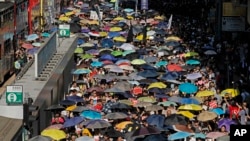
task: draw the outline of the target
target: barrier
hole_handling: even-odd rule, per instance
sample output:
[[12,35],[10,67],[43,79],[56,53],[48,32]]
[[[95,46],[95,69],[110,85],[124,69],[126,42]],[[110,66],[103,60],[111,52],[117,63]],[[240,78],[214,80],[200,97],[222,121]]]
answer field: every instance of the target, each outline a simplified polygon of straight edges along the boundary
[[56,32],[54,32],[49,36],[51,37],[47,40],[46,41],[41,47],[37,53],[35,53],[35,76],[36,78],[40,76],[39,75],[43,70],[49,61],[56,52],[57,50],[57,39]]

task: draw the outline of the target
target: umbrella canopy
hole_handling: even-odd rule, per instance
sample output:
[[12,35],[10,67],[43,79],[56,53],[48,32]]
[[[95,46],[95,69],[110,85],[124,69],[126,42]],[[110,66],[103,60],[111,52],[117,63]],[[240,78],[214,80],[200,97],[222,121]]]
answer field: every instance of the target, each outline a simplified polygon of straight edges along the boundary
[[149,105],[151,106],[146,106],[146,109],[144,110],[149,111],[156,111],[163,110],[163,107],[159,105]]
[[228,135],[226,133],[220,132],[210,132],[206,134],[206,136],[207,138],[216,139],[223,136]]
[[67,138],[66,137],[66,133],[64,131],[56,129],[46,129],[42,131],[41,134],[43,136],[47,136],[53,139],[54,140],[59,140]]
[[226,119],[223,119],[219,120],[218,125],[219,129],[220,128],[223,126],[225,126],[227,132],[228,131],[229,133],[230,129],[230,125],[235,125],[236,123],[236,122],[230,119],[224,118]]
[[155,83],[151,83],[148,87],[148,89],[155,88],[161,88],[159,89],[165,88],[168,86],[162,82],[153,82]]
[[216,113],[218,115],[220,115],[225,114],[224,110],[221,108],[213,108],[215,109],[211,109],[210,111]]
[[187,94],[189,94],[197,92],[198,88],[196,85],[189,83],[183,83],[179,85],[179,89],[182,93],[183,92]]
[[91,137],[87,136],[80,136],[82,137],[78,137],[75,141],[95,141],[95,139]]
[[132,135],[130,136],[132,137],[136,137],[148,135],[156,134],[160,134],[162,132],[160,130],[152,126],[144,127],[142,126],[140,127],[134,131]]
[[128,124],[134,124],[130,121],[124,121],[120,123],[119,123],[115,126],[116,128],[122,130],[127,127]]
[[117,112],[113,113],[108,113],[106,116],[107,119],[123,119],[128,117],[128,115],[121,112]]
[[205,111],[204,111],[202,112],[197,116],[197,120],[202,121],[203,122],[212,120],[216,118],[217,116],[218,115],[213,112]]
[[82,117],[77,117],[79,116],[75,117],[69,119],[64,122],[63,127],[65,128],[74,126],[84,121],[86,119]]
[[158,128],[162,128],[164,124],[165,118],[163,115],[150,115],[146,120],[149,125],[152,125],[157,127]]
[[140,59],[134,59],[132,62],[131,60],[131,64],[135,65],[139,65],[146,64],[146,62],[144,60]]
[[173,134],[171,134],[168,138],[168,140],[173,141],[174,140],[183,139],[188,137],[192,135],[193,134],[191,134],[187,132],[177,132]]
[[195,115],[188,111],[180,111],[176,113],[179,114],[180,114],[190,119],[192,119],[196,116]]
[[49,137],[40,135],[33,137],[28,140],[29,141],[52,141],[53,139]]
[[97,129],[106,128],[111,126],[111,124],[105,120],[96,119],[94,120],[90,120],[83,123],[84,126],[85,124],[86,128],[93,129]]
[[102,118],[101,113],[100,113],[96,111],[91,110],[88,110],[84,111],[80,114],[81,116],[86,118],[89,119],[101,119]]
[[214,92],[209,90],[205,90],[197,92],[196,97],[203,97],[210,96],[214,95]]
[[168,126],[170,125],[174,125],[178,124],[183,125],[187,125],[187,121],[185,117],[181,115],[176,114],[172,114],[166,118],[164,124]]
[[185,104],[187,105],[183,105],[178,108],[180,110],[191,110],[198,111],[202,110],[202,107],[200,105],[190,104]]

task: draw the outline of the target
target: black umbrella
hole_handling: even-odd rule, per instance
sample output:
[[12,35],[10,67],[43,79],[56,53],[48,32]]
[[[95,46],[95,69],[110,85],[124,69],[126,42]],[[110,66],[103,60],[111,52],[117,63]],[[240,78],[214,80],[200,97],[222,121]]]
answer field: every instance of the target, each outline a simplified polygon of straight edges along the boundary
[[153,126],[148,126],[146,127],[142,126],[140,127],[134,131],[132,135],[130,136],[133,137],[138,137],[143,136],[156,134],[160,134],[162,132],[160,130]]
[[177,125],[175,124],[182,125],[187,125],[187,123],[188,123],[186,118],[184,116],[177,114],[173,114],[169,116],[165,119],[165,125],[169,126],[172,125]]
[[77,103],[71,100],[62,100],[61,102],[60,100],[60,105],[71,106],[71,105],[75,105]]
[[138,59],[139,58],[139,54],[136,52],[134,53],[132,53],[125,56],[124,58],[130,60]]
[[53,105],[49,106],[46,110],[45,108],[45,111],[51,111],[64,110],[66,108],[60,105],[56,104],[57,105]]
[[108,128],[106,132],[103,134],[106,135],[111,138],[116,138],[125,136],[121,133],[122,132],[117,131],[112,127],[110,128]]
[[89,108],[85,106],[78,106],[74,109],[70,111],[80,113],[85,110],[89,110]]
[[123,103],[116,103],[110,107],[112,108],[110,109],[130,109],[131,107]]
[[70,23],[70,32],[75,33],[79,33],[81,30],[81,25],[80,25],[76,23]]

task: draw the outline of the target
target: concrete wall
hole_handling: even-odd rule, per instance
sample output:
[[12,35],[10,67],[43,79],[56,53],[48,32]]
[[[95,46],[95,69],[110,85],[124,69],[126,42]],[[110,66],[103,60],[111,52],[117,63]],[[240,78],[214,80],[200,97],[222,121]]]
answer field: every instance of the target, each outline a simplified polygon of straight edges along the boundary
[[39,110],[35,113],[34,113],[37,117],[38,115],[38,120],[32,123],[33,131],[33,136],[39,135],[41,131],[50,125],[51,120],[52,116],[51,112],[47,111],[45,111],[46,108],[53,104],[57,104],[63,99],[64,95],[64,93],[67,91],[68,85],[71,81],[72,82],[73,77],[71,73],[71,69],[75,66],[74,61],[74,51],[77,45],[77,39],[75,39],[69,50],[64,56],[62,60],[58,66],[55,70],[43,89],[38,96],[35,102],[34,101],[34,105],[39,106]]

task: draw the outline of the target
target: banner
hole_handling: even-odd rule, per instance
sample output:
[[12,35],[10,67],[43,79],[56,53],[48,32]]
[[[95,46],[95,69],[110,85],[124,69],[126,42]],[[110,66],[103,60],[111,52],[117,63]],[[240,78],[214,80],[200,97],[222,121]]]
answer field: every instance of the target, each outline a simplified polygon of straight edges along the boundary
[[148,0],[141,0],[141,10],[148,10]]
[[168,24],[168,25],[167,29],[171,29],[172,21],[173,16],[172,13],[169,19]]

